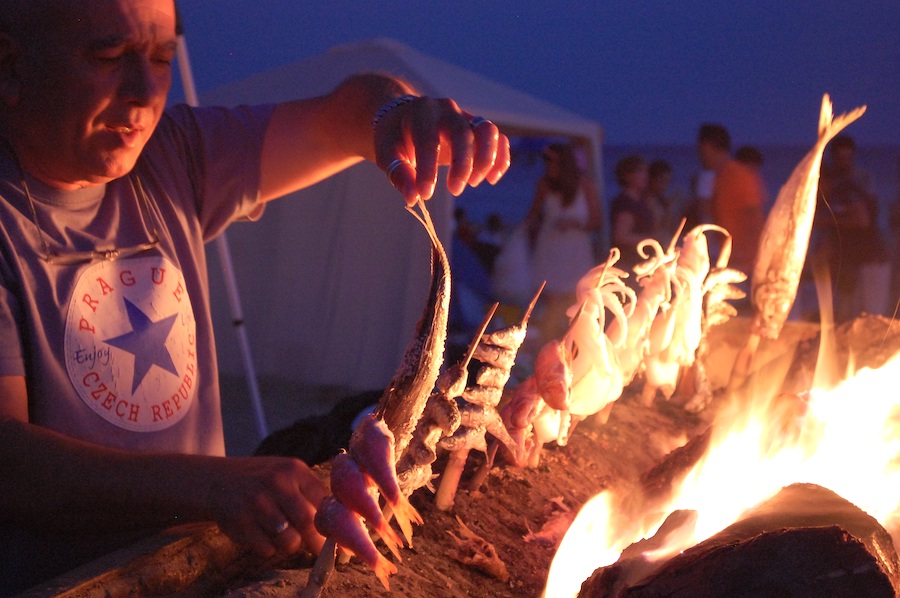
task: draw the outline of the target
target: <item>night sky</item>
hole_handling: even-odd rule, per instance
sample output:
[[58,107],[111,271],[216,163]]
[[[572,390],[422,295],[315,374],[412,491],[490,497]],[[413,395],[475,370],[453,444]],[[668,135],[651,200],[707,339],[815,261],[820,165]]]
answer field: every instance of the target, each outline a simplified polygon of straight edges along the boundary
[[[433,2],[352,0],[180,0],[179,6],[198,92],[262,71],[321,53],[335,45],[376,37],[392,37],[422,52],[476,72],[602,123],[608,144],[691,144],[701,121],[721,122],[745,143],[809,145],[814,139],[822,93],[830,93],[838,113],[866,103],[869,111],[851,129],[860,145],[900,145],[900,1],[878,0],[859,2],[771,0],[738,3],[715,1],[597,1],[562,2],[542,0]],[[171,98],[183,98],[177,75]]]

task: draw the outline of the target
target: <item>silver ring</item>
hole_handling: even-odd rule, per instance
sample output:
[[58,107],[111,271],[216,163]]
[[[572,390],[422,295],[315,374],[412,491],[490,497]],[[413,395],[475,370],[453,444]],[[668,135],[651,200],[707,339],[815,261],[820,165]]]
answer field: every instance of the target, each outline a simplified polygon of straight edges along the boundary
[[393,184],[392,180],[392,176],[395,170],[402,165],[406,163],[406,161],[398,158],[392,161],[387,168],[386,172],[388,180]]
[[480,125],[486,122],[490,122],[489,120],[484,118],[480,116],[476,116],[469,120],[469,125],[472,130],[476,129]]
[[287,520],[284,520],[274,528],[275,535],[279,535],[288,529],[291,526]]

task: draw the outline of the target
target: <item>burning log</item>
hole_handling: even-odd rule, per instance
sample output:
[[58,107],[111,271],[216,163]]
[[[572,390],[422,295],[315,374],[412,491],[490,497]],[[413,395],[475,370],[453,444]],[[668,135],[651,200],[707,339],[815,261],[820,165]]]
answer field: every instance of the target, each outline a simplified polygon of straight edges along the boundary
[[[647,551],[661,548],[663,541],[657,537],[642,541],[625,550],[617,563],[597,570],[582,586],[579,597],[588,598],[635,596],[749,596],[772,595],[808,596],[896,596],[900,590],[900,562],[889,534],[875,519],[830,490],[812,484],[794,484],[783,489],[774,497],[747,512],[738,522],[657,567],[643,556]],[[678,528],[693,524],[688,512],[678,512],[678,521],[671,517],[656,536],[678,533]]]

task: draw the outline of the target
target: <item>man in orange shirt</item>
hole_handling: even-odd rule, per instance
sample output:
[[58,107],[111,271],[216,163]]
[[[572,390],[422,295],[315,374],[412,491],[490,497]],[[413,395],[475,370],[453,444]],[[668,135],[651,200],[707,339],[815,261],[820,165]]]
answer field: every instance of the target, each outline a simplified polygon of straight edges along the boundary
[[759,173],[748,165],[732,158],[730,151],[730,135],[723,126],[715,124],[702,124],[699,130],[697,141],[698,154],[702,166],[716,173],[711,206],[711,212],[714,223],[724,227],[732,236],[732,253],[729,266],[751,274],[764,222],[763,206],[766,193],[764,183]]

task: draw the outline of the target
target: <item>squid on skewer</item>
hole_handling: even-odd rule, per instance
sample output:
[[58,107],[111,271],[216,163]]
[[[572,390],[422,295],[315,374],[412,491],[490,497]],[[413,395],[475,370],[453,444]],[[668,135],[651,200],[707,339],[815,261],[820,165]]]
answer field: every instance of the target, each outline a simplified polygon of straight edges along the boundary
[[[662,310],[667,311],[671,305],[672,293],[672,283],[677,255],[675,244],[684,225],[683,221],[666,251],[656,240],[648,239],[637,245],[638,253],[646,260],[634,267],[640,289],[634,307],[627,319],[627,329],[624,333],[619,330],[621,325],[619,320],[612,321],[607,330],[607,335],[612,338],[624,337],[624,342],[616,346],[614,350],[626,385],[630,383],[643,366],[646,355],[651,352],[651,338],[656,344],[654,352],[658,352],[671,341],[671,336],[675,333],[664,326],[654,326],[657,314]],[[648,253],[648,248],[654,251]]]
[[705,289],[704,285],[711,270],[708,243],[706,237],[706,232],[719,232],[726,237],[715,266],[719,270],[726,268],[730,255],[731,237],[728,231],[716,225],[706,224],[697,226],[686,234],[676,257],[674,274],[672,278],[672,298],[667,309],[661,309],[654,320],[648,351],[644,358],[645,383],[642,394],[643,403],[650,405],[659,390],[668,401],[675,391],[681,371],[692,366],[704,334],[703,317]]
[[[613,248],[607,261],[589,271],[576,285],[576,304],[569,308],[573,314],[579,309],[583,310],[581,317],[574,321],[569,336],[577,349],[572,364],[573,381],[570,411],[572,415],[582,419],[598,413],[621,395],[625,382],[616,351],[627,339],[628,319],[634,308],[636,294],[622,280],[629,275],[615,266],[620,254],[618,248]],[[606,314],[607,310],[619,326],[616,337],[606,335]]]

